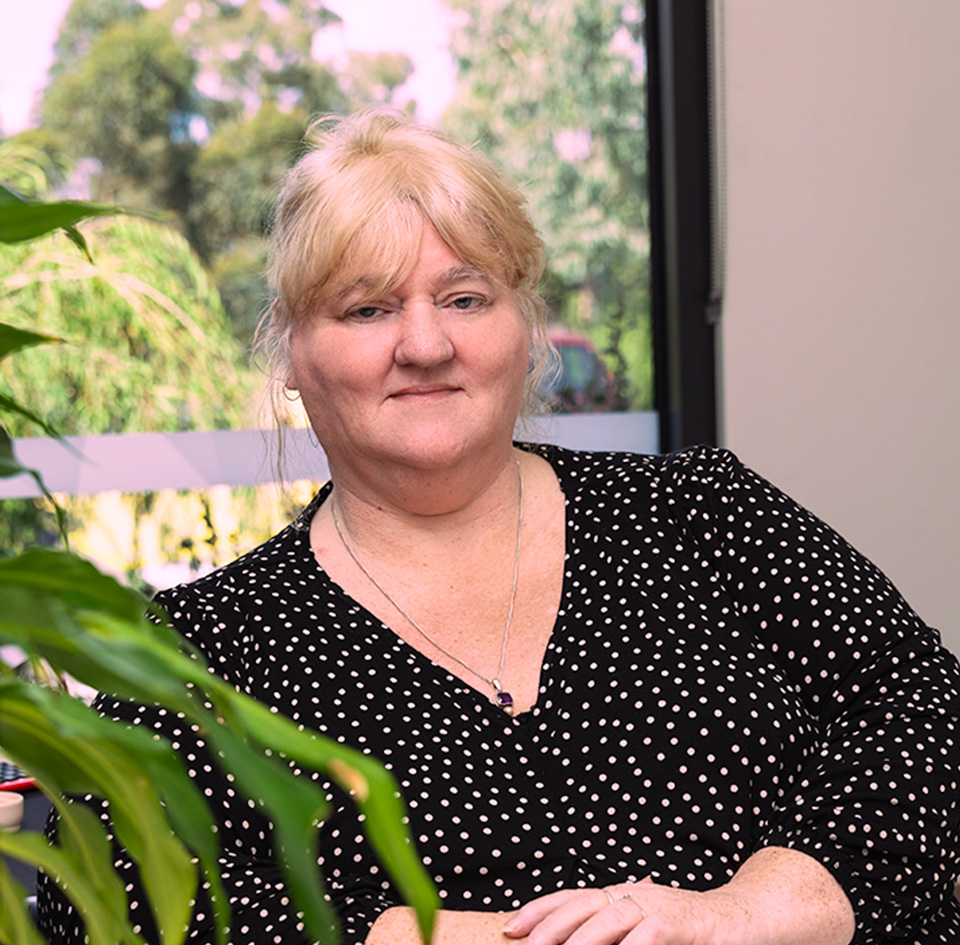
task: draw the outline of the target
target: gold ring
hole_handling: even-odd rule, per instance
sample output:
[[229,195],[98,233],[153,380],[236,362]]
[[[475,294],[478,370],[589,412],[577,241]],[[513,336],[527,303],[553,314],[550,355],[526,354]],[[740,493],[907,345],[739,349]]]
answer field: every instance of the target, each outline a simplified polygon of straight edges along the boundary
[[630,899],[632,900],[641,913],[641,917],[640,921],[646,921],[647,915],[641,904],[635,901],[631,895],[628,894],[620,898]]
[[607,888],[600,889],[606,897],[610,906],[614,904],[614,898]]

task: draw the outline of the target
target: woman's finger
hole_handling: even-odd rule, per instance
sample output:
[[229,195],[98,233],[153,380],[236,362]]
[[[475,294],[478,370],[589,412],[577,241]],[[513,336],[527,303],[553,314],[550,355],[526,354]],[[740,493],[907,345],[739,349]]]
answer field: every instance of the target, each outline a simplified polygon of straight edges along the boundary
[[[524,905],[503,928],[503,933],[511,937],[523,937],[546,918],[572,903],[576,903],[575,910],[583,914],[584,918],[608,904],[607,899],[601,889],[577,889],[559,891],[543,896]],[[586,900],[592,902],[592,907]]]
[[568,932],[550,927],[550,921],[555,916],[550,916],[534,928],[527,940],[532,945],[558,945],[562,942],[566,945],[615,945],[619,942],[630,942],[630,936],[647,916],[642,907],[633,897],[621,895]]
[[618,888],[612,887],[608,889],[586,889],[568,897],[550,896],[530,904],[536,908],[524,908],[504,930],[508,935],[526,935],[529,945],[557,945],[568,942],[572,945],[611,945],[620,941],[645,915],[642,908],[629,894],[629,887]]

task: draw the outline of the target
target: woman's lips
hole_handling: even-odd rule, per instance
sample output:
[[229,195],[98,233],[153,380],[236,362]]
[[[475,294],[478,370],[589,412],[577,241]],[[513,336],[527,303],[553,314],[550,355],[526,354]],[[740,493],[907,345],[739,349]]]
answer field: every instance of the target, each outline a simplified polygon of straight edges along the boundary
[[419,385],[401,389],[390,396],[395,399],[417,398],[418,399],[437,399],[457,392],[460,388],[450,385]]

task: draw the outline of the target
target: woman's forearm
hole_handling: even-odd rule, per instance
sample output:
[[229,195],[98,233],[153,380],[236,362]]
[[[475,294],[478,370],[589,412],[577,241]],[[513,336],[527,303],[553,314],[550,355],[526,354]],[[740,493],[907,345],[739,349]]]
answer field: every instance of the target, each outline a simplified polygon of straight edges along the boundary
[[828,870],[812,857],[795,850],[779,847],[768,847],[760,850],[745,861],[734,877],[722,890],[740,899],[755,921],[763,925],[765,937],[761,940],[782,945],[849,945],[855,931],[855,918],[852,906],[840,885]]
[[528,902],[505,926],[508,937],[532,945],[557,945],[575,939],[579,945],[602,945],[618,941],[628,945],[653,945],[660,942],[696,942],[705,945],[849,945],[855,930],[855,917],[847,897],[832,875],[813,858],[793,850],[771,847],[752,855],[728,884],[702,893],[658,884],[648,877],[638,882],[615,883],[602,887],[562,890]]
[[[513,913],[506,913],[441,910],[437,915],[435,930],[431,945],[516,945],[516,941],[502,934],[501,929]],[[365,945],[423,945],[412,909],[405,907],[395,907],[387,910],[378,918],[365,941]]]
[[[849,945],[855,932],[855,915],[846,894],[827,869],[810,856],[788,848],[771,847],[760,850],[745,861],[732,880],[721,888],[699,894],[652,884],[633,884],[632,897],[640,906],[634,918],[637,922],[636,941],[646,941],[639,925],[645,915],[660,915],[649,927],[676,924],[709,930],[708,940],[716,945],[743,945],[748,942],[769,945]],[[517,945],[517,934],[526,935],[537,922],[523,919],[510,937],[501,931],[514,913],[498,913],[444,910],[438,913],[433,945]],[[402,907],[389,909],[379,917],[366,941],[366,945],[420,945],[422,941],[411,909]],[[544,937],[547,942],[557,939],[551,932]]]

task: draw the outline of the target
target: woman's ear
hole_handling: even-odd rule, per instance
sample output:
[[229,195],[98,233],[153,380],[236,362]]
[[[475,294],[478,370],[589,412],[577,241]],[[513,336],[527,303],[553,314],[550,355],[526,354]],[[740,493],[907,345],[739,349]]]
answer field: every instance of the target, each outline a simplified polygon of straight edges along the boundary
[[297,402],[300,396],[298,387],[294,376],[291,370],[284,382],[283,386],[280,392],[285,400],[291,403]]

